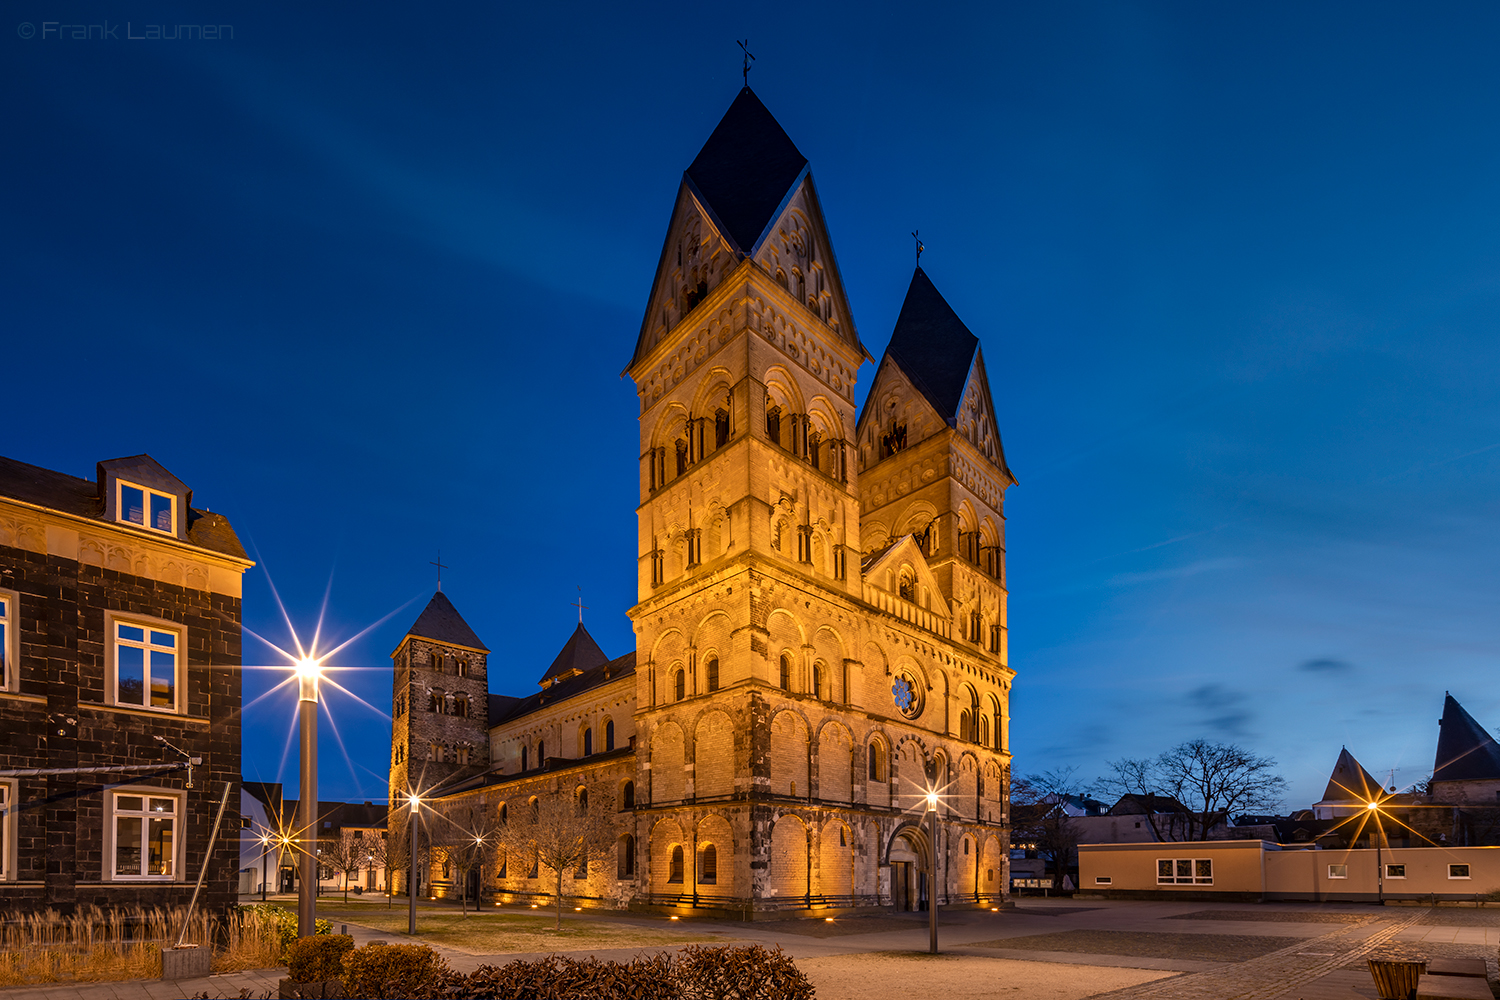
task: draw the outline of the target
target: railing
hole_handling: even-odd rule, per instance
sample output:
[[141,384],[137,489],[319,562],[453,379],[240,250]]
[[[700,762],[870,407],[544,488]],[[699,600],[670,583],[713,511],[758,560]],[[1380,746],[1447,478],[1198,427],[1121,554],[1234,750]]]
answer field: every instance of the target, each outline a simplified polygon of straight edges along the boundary
[[952,623],[947,617],[938,615],[911,602],[878,589],[867,582],[864,585],[864,597],[865,601],[883,611],[903,619],[946,638],[952,638]]

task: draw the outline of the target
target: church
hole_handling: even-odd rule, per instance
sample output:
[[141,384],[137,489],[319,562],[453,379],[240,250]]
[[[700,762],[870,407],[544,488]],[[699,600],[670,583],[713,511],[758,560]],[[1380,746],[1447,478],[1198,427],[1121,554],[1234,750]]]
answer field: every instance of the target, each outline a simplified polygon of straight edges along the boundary
[[[568,905],[787,917],[938,906],[996,907],[1008,898],[1010,743],[1003,493],[1015,480],[1004,457],[980,343],[918,266],[863,409],[855,413],[855,375],[870,356],[858,337],[808,161],[749,86],[744,87],[682,177],[634,352],[625,370],[639,391],[638,603],[630,610],[636,649],[611,657],[580,624],[525,697],[489,694],[484,643],[440,589],[395,650],[390,830],[405,829],[409,793],[438,811],[460,807],[503,824],[525,823],[538,800],[558,796],[607,819],[615,842],[609,860],[564,873]],[[435,852],[417,871],[419,892],[491,902],[532,902],[550,898],[554,876],[531,859],[501,856],[459,874]],[[925,820],[926,792],[939,792],[937,836]]]

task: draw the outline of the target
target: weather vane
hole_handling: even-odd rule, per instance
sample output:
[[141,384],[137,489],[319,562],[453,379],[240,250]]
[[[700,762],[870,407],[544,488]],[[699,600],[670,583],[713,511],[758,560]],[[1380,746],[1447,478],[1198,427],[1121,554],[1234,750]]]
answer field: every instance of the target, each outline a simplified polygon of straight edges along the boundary
[[748,50],[748,39],[741,41],[737,40],[737,44],[741,47],[744,53],[743,68],[744,83],[748,88],[748,75],[751,65],[755,58]]
[[439,549],[438,554],[438,558],[436,562],[430,562],[429,564],[438,567],[438,585],[437,590],[442,591],[442,580],[441,578],[442,570],[446,568],[450,568],[441,563],[441,554]]
[[918,231],[914,230],[911,234],[915,241],[916,260],[919,267],[920,265],[920,257],[925,248],[918,235]]
[[589,608],[581,603],[581,585],[578,589],[579,594],[577,602],[572,602],[572,606],[578,607],[578,616],[579,624],[582,625],[583,621],[583,611]]

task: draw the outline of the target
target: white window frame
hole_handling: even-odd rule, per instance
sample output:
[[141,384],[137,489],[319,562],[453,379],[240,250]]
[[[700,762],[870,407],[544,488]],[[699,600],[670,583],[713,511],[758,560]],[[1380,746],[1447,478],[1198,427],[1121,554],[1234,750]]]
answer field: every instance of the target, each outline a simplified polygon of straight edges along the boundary
[[16,591],[0,589],[0,601],[4,601],[4,606],[0,610],[0,627],[3,627],[3,638],[0,638],[0,654],[4,659],[4,672],[0,679],[0,692],[19,692],[19,625],[20,597]]
[[1346,880],[1348,877],[1348,868],[1347,864],[1328,864],[1328,878],[1331,880]]
[[[104,853],[102,880],[108,882],[143,882],[172,883],[184,881],[180,876],[183,870],[186,828],[186,795],[184,791],[154,786],[119,786],[106,789]],[[118,820],[121,815],[135,815],[134,811],[121,811],[117,803],[120,797],[143,797],[146,807],[139,815],[149,816],[149,798],[174,800],[172,836],[172,875],[122,875],[115,872]],[[150,827],[143,823],[142,837]],[[141,866],[145,867],[144,849]]]
[[[124,708],[163,714],[186,714],[187,655],[188,631],[185,626],[161,619],[121,612],[105,611],[106,673],[105,695],[107,704]],[[122,702],[119,697],[118,630],[121,625],[176,634],[177,643],[174,682],[174,704],[170,707],[149,705],[150,657],[145,658],[147,696],[144,704]]]
[[1112,885],[1112,876],[1096,876],[1095,883],[1099,885]]
[[[1472,880],[1471,867],[1469,864],[1449,864],[1447,877],[1451,880]],[[1459,875],[1454,873],[1454,868],[1460,868],[1464,869],[1465,874]]]
[[[1403,880],[1407,878],[1406,871],[1406,863],[1387,863],[1385,866],[1385,879],[1390,880],[1400,879]],[[1401,874],[1392,874],[1392,868],[1401,870]]]
[[15,881],[18,876],[17,867],[18,801],[19,789],[17,779],[0,779],[0,882]]
[[[115,484],[115,498],[116,522],[149,531],[155,534],[177,536],[179,520],[178,495],[116,477]],[[126,519],[123,501],[123,491],[126,487],[143,491],[143,502],[146,506],[142,513],[144,524]],[[170,530],[158,528],[150,523],[150,499],[152,495],[168,499],[171,513],[171,525]]]
[[[1198,885],[1214,885],[1212,858],[1157,858],[1157,882],[1158,886],[1175,885],[1193,886]],[[1174,874],[1166,879],[1162,876],[1160,866],[1164,863],[1172,864]],[[1199,864],[1207,864],[1209,874],[1205,877],[1198,874]],[[1184,874],[1181,868],[1183,864],[1189,865]]]

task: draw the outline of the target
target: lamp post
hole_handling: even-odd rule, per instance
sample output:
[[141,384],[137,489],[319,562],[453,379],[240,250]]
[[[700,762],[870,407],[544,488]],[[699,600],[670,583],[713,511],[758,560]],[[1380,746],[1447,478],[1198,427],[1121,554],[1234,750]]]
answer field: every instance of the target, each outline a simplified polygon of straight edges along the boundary
[[301,797],[299,822],[305,847],[299,861],[298,936],[303,937],[315,934],[315,916],[317,869],[316,846],[318,831],[317,750],[318,705],[320,666],[316,659],[305,657],[298,661],[296,668],[299,681],[300,775],[300,791]]
[[418,794],[413,793],[409,794],[409,831],[410,865],[407,889],[409,898],[409,923],[408,934],[414,936],[416,933],[416,883],[418,872],[418,839],[420,832],[418,817],[420,802]]
[[262,859],[262,902],[266,902],[266,895],[267,867],[270,837],[263,833],[260,839],[263,848]]
[[930,791],[926,794],[927,812],[930,822],[929,881],[928,890],[929,898],[930,954],[938,954],[937,923],[937,887],[938,819],[937,810],[938,794]]
[[1383,831],[1379,819],[1378,802],[1372,800],[1366,804],[1370,815],[1375,820],[1376,830],[1372,835],[1376,842],[1377,860],[1377,901],[1379,905],[1383,905],[1383,882],[1384,872],[1382,850]]

